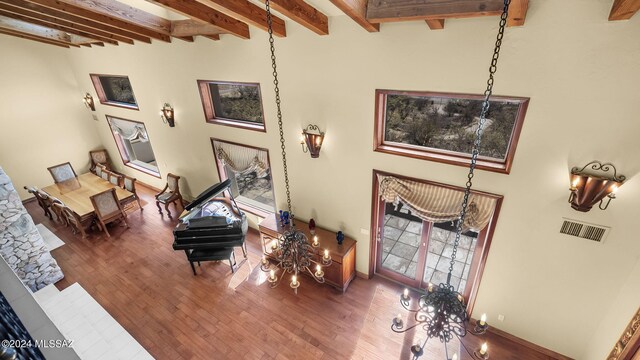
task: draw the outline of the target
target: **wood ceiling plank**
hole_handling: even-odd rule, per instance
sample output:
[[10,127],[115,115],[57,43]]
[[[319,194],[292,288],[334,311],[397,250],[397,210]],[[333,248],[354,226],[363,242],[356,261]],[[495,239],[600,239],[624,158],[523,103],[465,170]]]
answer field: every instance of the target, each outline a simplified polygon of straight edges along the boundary
[[244,39],[249,39],[250,35],[248,25],[236,19],[211,8],[201,3],[194,1],[168,0],[145,0],[149,2],[163,7],[195,20],[212,25],[218,28],[223,32],[229,33]]
[[172,21],[171,31],[171,35],[175,37],[187,36],[202,35],[217,35],[221,33],[220,29],[209,24],[189,19],[190,20],[178,20]]
[[[273,9],[286,16],[319,35],[328,35],[329,33],[327,16],[302,0],[271,0],[270,3]],[[265,0],[260,1],[265,2]]]
[[502,0],[436,0],[415,2],[415,0],[370,0],[367,7],[367,13],[366,17],[369,22],[376,23],[420,20],[435,19],[460,18],[471,17],[500,15],[504,5]]
[[114,0],[61,0],[62,2],[79,7],[83,7],[89,9],[94,12],[109,16],[144,27],[163,34],[168,35],[171,30],[171,21],[169,20],[128,5]]
[[444,29],[444,27],[445,19],[427,19],[425,20],[428,26],[431,30],[440,30]]
[[104,47],[104,43],[100,42],[96,42],[92,43],[92,45],[101,46],[99,47]]
[[640,8],[640,0],[614,0],[609,16],[608,20],[611,21],[623,20],[630,19]]
[[31,36],[9,31],[5,31],[4,29],[0,28],[0,34],[3,34],[20,38],[34,41],[47,44],[62,47],[67,48],[71,47],[69,45],[56,42],[52,41],[42,38]]
[[29,21],[35,20],[40,21],[47,25],[42,26],[56,25],[68,30],[64,31],[76,30],[97,36],[103,39],[108,39],[112,41],[128,43],[129,44],[133,44],[133,40],[106,32],[81,25],[71,22],[21,8],[11,6],[0,2],[0,10],[8,14],[9,13],[23,17]]
[[380,25],[369,22],[366,18],[367,8],[367,0],[330,0],[332,3],[366,30],[370,32],[379,32],[380,28]]
[[33,24],[28,23],[18,20],[2,16],[0,16],[0,26],[6,29],[20,32],[49,39],[49,40],[72,43],[71,36],[67,33]]
[[66,45],[71,47],[75,47],[79,48],[80,46],[76,44],[70,42],[57,40],[50,37],[41,36],[28,32],[21,31],[10,28],[4,26],[0,26],[0,31],[1,29],[4,33],[11,34],[15,34],[36,39],[44,40],[61,45]]
[[[151,41],[149,37],[144,36],[121,29],[90,20],[61,11],[49,8],[32,3],[25,0],[2,0],[1,5],[10,5],[11,7],[23,9],[28,11],[46,16],[63,20],[69,23],[77,24],[85,27],[99,30],[108,33],[120,36],[120,37],[150,43]],[[119,38],[118,41],[128,42],[120,39]],[[88,30],[83,30],[88,32]]]
[[220,40],[220,36],[218,35],[201,35],[211,40],[217,41]]
[[[196,0],[203,4],[227,15],[249,24],[253,25],[263,30],[268,30],[267,15],[266,10],[246,0]],[[272,22],[273,34],[280,37],[285,37],[286,35],[285,21],[274,15],[272,15]]]
[[0,15],[7,17],[42,26],[47,27],[72,34],[112,44],[113,45],[118,45],[118,42],[109,38],[96,35],[72,28],[67,27],[58,25],[54,23],[50,23],[37,19],[32,18],[18,14],[13,13],[0,9]]
[[99,23],[124,30],[143,36],[167,42],[171,42],[171,37],[166,33],[161,33],[138,25],[128,21],[124,21],[115,17],[99,13],[83,6],[77,6],[66,3],[59,0],[27,0],[28,2],[55,10],[60,11]]
[[528,8],[529,0],[512,0],[509,7],[509,12],[507,22],[507,26],[523,26],[525,23],[526,16]]
[[192,36],[173,36],[181,40],[188,42],[194,42],[194,37]]

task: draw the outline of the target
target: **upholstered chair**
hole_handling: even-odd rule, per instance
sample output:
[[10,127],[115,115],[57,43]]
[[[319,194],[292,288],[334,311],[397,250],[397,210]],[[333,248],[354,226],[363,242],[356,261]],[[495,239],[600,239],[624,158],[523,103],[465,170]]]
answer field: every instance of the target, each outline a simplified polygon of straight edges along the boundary
[[83,239],[87,237],[85,229],[85,225],[83,224],[79,215],[78,215],[68,207],[62,204],[54,203],[52,207],[59,209],[58,211],[61,213],[65,226],[70,226],[74,234],[81,233]]
[[26,191],[34,196],[39,205],[44,211],[45,216],[49,217],[51,221],[52,219],[52,214],[51,214],[49,202],[45,199],[49,197],[48,194],[47,194],[40,190],[35,187],[31,187],[23,186]]
[[101,174],[101,178],[107,181],[109,181],[110,176],[111,172],[107,170],[102,170]]
[[138,204],[141,211],[143,210],[143,208],[141,204],[140,199],[136,191],[136,178],[131,177],[123,174],[123,178],[122,187],[126,190],[134,194],[134,196],[128,199],[123,202],[123,206],[125,206],[135,201],[137,201]]
[[171,213],[168,208],[169,204],[174,203],[177,212],[179,202],[181,209],[183,206],[182,201],[182,197],[179,188],[179,182],[180,176],[169,173],[167,176],[167,183],[162,191],[155,196],[156,200],[156,204],[160,213],[162,214],[162,210],[160,206],[161,203],[165,205],[165,209],[169,217],[171,217]]
[[97,174],[96,172],[96,168],[98,164],[103,165],[106,169],[110,169],[109,163],[109,159],[107,151],[104,149],[100,149],[102,150],[98,150],[90,151],[89,153],[91,162],[91,166],[90,171]]
[[121,205],[117,197],[115,188],[110,189],[89,197],[92,203],[95,211],[96,219],[102,229],[109,238],[110,235],[105,224],[121,219],[128,228],[129,226],[126,220],[126,214]]
[[58,183],[75,178],[78,177],[77,176],[73,168],[69,162],[50,167],[48,169],[51,174],[53,178],[55,183]]
[[103,172],[107,169],[101,164],[96,164],[96,165],[93,171],[98,177],[102,177],[102,172]]
[[114,185],[120,187],[121,185],[122,176],[119,174],[113,172],[109,172],[109,179],[108,181]]

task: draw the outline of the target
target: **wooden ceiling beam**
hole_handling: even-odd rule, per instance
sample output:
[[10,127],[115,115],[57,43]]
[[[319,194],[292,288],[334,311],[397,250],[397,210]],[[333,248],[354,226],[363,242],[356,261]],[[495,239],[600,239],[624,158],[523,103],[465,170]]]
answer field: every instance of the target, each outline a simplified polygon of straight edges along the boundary
[[113,45],[118,45],[118,42],[109,38],[104,37],[82,31],[76,29],[58,25],[53,23],[48,23],[44,21],[13,13],[0,9],[0,15],[11,18],[50,28],[88,38],[112,44]]
[[188,42],[194,42],[194,37],[192,36],[173,36],[181,40]]
[[67,44],[60,43],[48,40],[48,39],[41,38],[18,33],[17,32],[7,31],[2,28],[0,28],[0,34],[3,34],[20,38],[34,41],[51,45],[67,48],[71,47]]
[[69,34],[57,30],[23,22],[15,19],[0,16],[0,27],[1,27],[7,30],[15,31],[56,41],[67,43],[73,43],[71,36]]
[[[267,15],[266,10],[246,0],[196,0],[201,3],[218,11],[232,17],[255,26],[263,30],[268,30]],[[285,21],[274,15],[272,15],[272,22],[273,34],[280,37],[285,37],[286,35]]]
[[369,22],[376,23],[421,20],[436,19],[459,18],[501,15],[503,8],[503,0],[437,0],[416,2],[415,0],[370,0],[367,7],[367,13],[366,17]]
[[234,18],[213,9],[201,3],[194,1],[170,0],[145,0],[149,2],[163,7],[195,20],[217,27],[222,32],[229,33],[244,39],[250,39],[250,34],[248,25]]
[[114,0],[60,0],[63,2],[78,7],[86,8],[94,12],[113,17],[129,23],[132,23],[138,26],[144,27],[162,34],[168,35],[171,30],[171,21],[169,20],[128,5]]
[[[116,35],[120,37],[117,41],[130,42],[130,40],[136,40],[148,43],[151,42],[150,38],[134,33],[114,27],[110,26],[57,10],[52,9],[29,2],[25,0],[1,0],[0,5],[5,5],[7,4],[14,8],[26,10],[32,13],[40,14],[42,16],[64,20],[65,22],[80,25],[89,28]],[[122,38],[131,39],[128,41],[122,40]],[[84,31],[91,32],[88,30],[82,30]],[[15,11],[7,10],[13,12]]]
[[367,8],[367,0],[330,0],[333,4],[341,10],[353,20],[369,32],[379,32],[380,28],[380,25],[369,22],[366,18]]
[[[302,0],[271,0],[270,3],[273,9],[286,16],[319,35],[328,35],[329,33],[327,16]],[[260,1],[265,2],[265,0]]]
[[507,26],[511,27],[512,26],[523,26],[525,23],[526,16],[528,8],[529,0],[511,0],[507,22]]
[[220,29],[209,24],[203,23],[199,21],[191,20],[176,20],[172,21],[171,30],[171,35],[175,37],[189,36],[202,35],[218,35],[221,33]]
[[211,40],[217,41],[220,40],[220,36],[218,35],[201,35]]
[[609,16],[608,20],[611,21],[623,20],[630,19],[640,8],[640,0],[614,0]]
[[60,11],[102,24],[117,28],[146,37],[155,39],[167,42],[171,42],[171,37],[166,33],[161,33],[138,25],[128,21],[124,21],[112,16],[102,14],[85,7],[77,6],[66,3],[59,0],[27,0],[28,2],[55,10]]
[[428,26],[431,30],[439,30],[444,29],[444,27],[445,19],[429,19],[425,20]]
[[48,41],[63,45],[67,45],[73,47],[80,47],[79,45],[74,43],[70,41],[59,40],[55,37],[53,37],[45,33],[46,37],[37,33],[32,32],[28,32],[8,27],[4,25],[0,25],[0,29],[6,32],[11,33],[18,34],[24,36],[41,39],[48,40]]

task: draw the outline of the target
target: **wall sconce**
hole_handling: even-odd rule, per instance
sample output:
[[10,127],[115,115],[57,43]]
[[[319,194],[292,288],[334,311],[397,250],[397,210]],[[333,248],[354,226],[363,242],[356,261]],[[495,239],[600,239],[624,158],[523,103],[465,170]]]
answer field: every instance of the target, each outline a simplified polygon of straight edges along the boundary
[[169,103],[165,103],[163,107],[161,108],[160,115],[163,120],[163,122],[168,123],[170,127],[175,127],[174,110]]
[[90,109],[92,110],[90,111],[95,111],[95,106],[94,101],[92,97],[89,93],[86,93],[84,97],[83,96],[83,101],[86,107]]
[[305,153],[309,152],[312,158],[318,158],[319,154],[323,141],[324,137],[324,133],[319,130],[318,126],[309,124],[306,129],[303,129],[301,143],[304,154]]
[[[598,161],[592,161],[579,170],[578,166],[571,169],[571,181],[569,201],[573,209],[583,212],[588,212],[595,204],[599,202],[599,208],[603,210],[607,209],[610,201],[616,197],[617,190],[625,181],[626,177],[622,175],[618,175],[615,166],[610,163],[602,163]],[[613,174],[609,175],[610,170]],[[605,196],[607,199],[605,204]]]

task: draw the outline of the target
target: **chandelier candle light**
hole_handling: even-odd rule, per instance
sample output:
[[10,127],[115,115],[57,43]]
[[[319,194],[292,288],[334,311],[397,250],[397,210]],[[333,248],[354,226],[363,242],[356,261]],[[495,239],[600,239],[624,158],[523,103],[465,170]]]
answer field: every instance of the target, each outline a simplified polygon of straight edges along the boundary
[[[270,253],[265,253],[261,262],[261,270],[269,273],[268,282],[272,288],[277,287],[286,273],[291,274],[291,280],[289,284],[296,294],[301,282],[298,275],[306,273],[319,283],[324,283],[324,272],[321,268],[330,266],[332,262],[329,251],[325,249],[322,258],[313,247],[319,247],[318,238],[314,235],[314,240],[311,244],[305,233],[296,228],[292,220],[289,224],[282,223],[283,233],[271,243]],[[266,0],[265,3],[267,15],[268,29],[271,56],[273,72],[277,114],[282,154],[288,214],[292,214],[291,198],[286,157],[285,144],[279,87],[272,23],[272,17],[270,9],[270,1]],[[276,269],[272,268],[267,256],[271,257],[275,261]],[[275,274],[279,267],[280,275]]]
[[[445,359],[449,360],[447,344],[455,338],[461,339],[469,332],[474,335],[484,334],[488,328],[485,314],[476,322],[476,326],[471,330],[467,330],[469,318],[463,295],[459,293],[451,283],[451,279],[457,251],[460,240],[467,211],[468,203],[471,192],[472,182],[480,147],[482,135],[490,105],[489,101],[493,91],[494,75],[497,69],[497,63],[507,20],[509,7],[511,0],[504,0],[503,10],[500,19],[499,29],[489,70],[489,75],[483,101],[471,157],[468,175],[460,212],[457,222],[452,254],[446,282],[436,285],[429,283],[426,291],[419,289],[420,295],[411,308],[412,300],[409,290],[405,289],[400,296],[400,303],[403,308],[413,314],[413,324],[405,327],[401,314],[395,317],[392,322],[391,328],[394,332],[403,333],[419,327],[426,332],[424,341],[420,341],[411,347],[414,360],[423,355],[427,341],[432,338],[437,338],[444,344],[445,354]],[[477,359],[485,360],[489,358],[488,346],[486,342],[480,348],[470,352],[461,340],[461,345],[469,355]],[[455,353],[452,359],[458,357]]]

